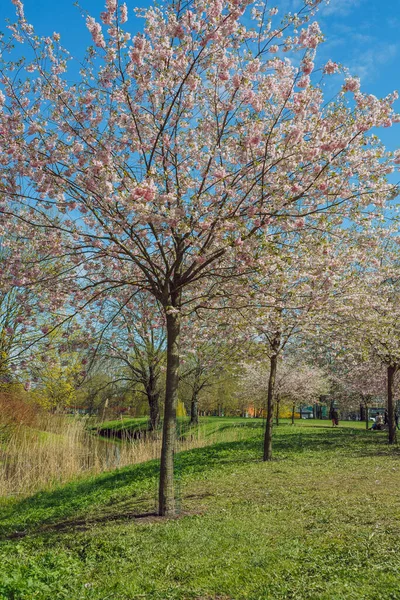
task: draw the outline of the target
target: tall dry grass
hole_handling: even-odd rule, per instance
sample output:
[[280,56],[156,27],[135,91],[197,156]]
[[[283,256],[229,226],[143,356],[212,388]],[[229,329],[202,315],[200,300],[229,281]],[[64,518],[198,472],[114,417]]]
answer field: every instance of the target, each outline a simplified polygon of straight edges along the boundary
[[[88,474],[99,474],[105,471],[159,458],[161,449],[160,437],[137,440],[127,440],[120,442],[109,441],[97,438],[86,429],[87,422],[85,418],[71,417],[63,415],[50,415],[42,412],[28,424],[23,423],[15,424],[9,430],[9,435],[0,442],[0,496],[4,497],[28,495],[40,490],[51,488]],[[218,431],[210,435],[201,426],[193,437],[178,440],[176,450],[180,451],[209,445],[219,441],[243,439],[242,429]]]

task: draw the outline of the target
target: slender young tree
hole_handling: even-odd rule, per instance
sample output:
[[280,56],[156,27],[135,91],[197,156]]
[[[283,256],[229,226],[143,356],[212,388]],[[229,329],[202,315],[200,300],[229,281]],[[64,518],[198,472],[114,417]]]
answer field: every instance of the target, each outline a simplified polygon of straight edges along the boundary
[[360,324],[359,306],[356,305],[353,315],[356,325],[369,354],[380,361],[386,367],[387,381],[387,388],[388,438],[389,444],[396,444],[395,402],[394,395],[395,377],[400,369],[400,354],[399,350],[400,338],[400,315],[399,311],[400,293],[400,275],[397,261],[391,252],[388,262],[380,268],[371,282],[370,272],[367,277],[365,293],[363,297],[363,305],[369,308],[363,312],[363,320]]
[[[400,331],[400,284],[398,250],[399,238],[394,227],[376,227],[374,232],[370,230],[369,252],[362,260],[354,263],[352,284],[338,300],[333,311],[327,314],[324,325],[324,331],[320,330],[321,338],[330,339],[331,350],[343,364],[341,370],[348,373],[355,369],[362,370],[367,364],[380,363],[386,371],[386,389],[389,435],[389,444],[396,443],[394,391],[395,376],[400,367],[399,341]],[[374,370],[374,385],[368,384],[369,389],[382,386],[380,369],[377,365]],[[365,387],[360,380],[356,387],[365,394]]]
[[279,359],[289,344],[293,344],[310,331],[315,331],[318,321],[331,310],[337,299],[345,291],[352,280],[352,262],[361,253],[357,248],[357,237],[355,232],[335,230],[320,233],[303,232],[300,238],[297,232],[286,233],[282,238],[279,254],[268,277],[257,280],[253,278],[252,297],[252,306],[244,313],[245,317],[244,322],[258,342],[259,349],[269,361],[269,382],[266,400],[266,423],[264,443],[264,460],[272,460],[272,437],[276,381]]
[[[324,370],[317,366],[311,366],[303,362],[302,358],[295,355],[288,357],[280,356],[275,384],[275,396],[295,407],[298,403],[313,404],[317,402],[321,395],[325,395],[329,389],[329,380]],[[270,367],[266,362],[258,361],[243,363],[243,371],[240,380],[241,393],[245,396],[253,398],[259,406],[264,406],[270,383]]]

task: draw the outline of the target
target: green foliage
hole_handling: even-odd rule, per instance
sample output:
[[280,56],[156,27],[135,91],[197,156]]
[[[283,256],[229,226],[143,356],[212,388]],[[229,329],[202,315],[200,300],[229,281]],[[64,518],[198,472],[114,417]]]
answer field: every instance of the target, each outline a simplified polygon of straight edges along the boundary
[[49,341],[46,341],[44,348],[38,349],[36,362],[31,367],[33,373],[38,381],[38,385],[32,390],[32,397],[38,404],[47,409],[62,409],[77,402],[77,389],[79,380],[82,379],[82,355],[77,351],[73,349],[65,349],[61,352],[59,345],[62,333],[58,332],[49,336]]
[[94,431],[100,429],[107,429],[113,431],[118,432],[122,430],[130,434],[136,431],[141,431],[147,427],[148,422],[148,418],[144,417],[145,418],[123,418],[102,422],[95,425],[90,428]]
[[[251,430],[251,425],[260,426],[261,422],[256,421],[252,423],[244,419],[240,419],[228,417],[224,418],[208,417],[202,417],[199,427],[191,425],[187,417],[183,417],[177,416],[177,433],[178,437],[192,435],[198,431],[206,437],[230,430],[236,431],[240,427],[244,427]],[[94,432],[101,433],[102,430],[108,430],[110,434],[115,433],[117,438],[120,431],[124,431],[128,436],[132,436],[136,432],[143,431],[148,428],[149,422],[148,417],[142,417],[138,418],[123,418],[97,423],[89,428]],[[162,425],[162,418],[161,420],[160,429]]]
[[[348,423],[333,431],[326,422],[301,422],[293,427],[285,423],[276,430],[274,462],[264,464],[259,460],[262,443],[262,420],[216,419],[205,420],[207,431],[219,428],[242,434],[233,440],[179,454],[176,459],[183,513],[179,519],[165,520],[156,518],[132,519],[132,515],[154,510],[158,464],[153,461],[70,484],[55,491],[41,493],[22,501],[4,503],[0,522],[3,538],[1,549],[0,599],[29,600],[33,598],[50,599],[132,600],[142,598],[150,600],[259,600],[263,599],[338,600],[394,600],[399,598],[400,544],[398,534],[400,514],[395,502],[399,481],[399,450],[386,446],[385,434],[366,432],[362,424]],[[5,539],[16,531],[29,533],[25,538]]]

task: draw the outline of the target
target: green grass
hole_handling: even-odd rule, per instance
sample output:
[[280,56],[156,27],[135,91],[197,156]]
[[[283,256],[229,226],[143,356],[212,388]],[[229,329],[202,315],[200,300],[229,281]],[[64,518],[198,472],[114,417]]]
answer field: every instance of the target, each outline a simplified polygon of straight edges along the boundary
[[122,419],[118,419],[107,421],[101,422],[95,425],[91,426],[91,429],[103,428],[112,429],[118,431],[122,429],[126,429],[133,428],[135,429],[146,428],[148,421],[148,417],[130,418],[125,417]]
[[[132,517],[154,510],[157,487],[157,463],[153,461],[78,482],[16,502],[4,503],[1,509],[0,582],[0,599],[132,600],[141,598],[159,600],[305,600],[400,599],[400,454],[397,448],[387,447],[385,432],[365,432],[363,424],[347,423],[337,429],[331,429],[328,422],[299,422],[293,427],[284,423],[274,431],[274,462],[261,463],[262,421],[253,420],[211,419],[200,425],[211,431],[220,425],[233,431],[232,440],[178,454],[176,459],[177,483],[181,508],[180,518],[170,520]],[[235,421],[240,427],[241,439],[233,439]]]
[[[148,429],[149,421],[147,417],[141,417],[137,418],[127,418],[108,421],[97,424],[90,427],[91,431],[101,433],[107,430],[111,435],[119,436],[120,432],[124,432],[128,437],[139,431],[144,431]],[[261,421],[256,420],[253,422],[248,419],[232,417],[202,417],[200,425],[200,432],[208,436],[220,431],[241,426],[250,427],[254,426],[259,427]],[[177,434],[184,437],[198,431],[198,428],[191,425],[188,418],[181,417],[177,419]]]

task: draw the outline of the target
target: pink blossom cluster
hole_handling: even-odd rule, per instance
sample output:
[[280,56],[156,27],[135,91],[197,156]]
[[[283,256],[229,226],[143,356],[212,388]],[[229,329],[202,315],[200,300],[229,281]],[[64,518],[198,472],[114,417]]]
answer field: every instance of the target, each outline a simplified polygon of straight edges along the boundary
[[328,74],[332,74],[336,73],[339,69],[339,65],[331,60],[329,60],[325,65],[324,69],[324,73]]
[[349,91],[355,93],[359,91],[360,89],[360,80],[357,78],[352,77],[348,77],[347,79],[346,77],[343,87],[343,91],[345,92]]
[[299,43],[304,47],[312,49],[315,49],[322,40],[322,33],[319,26],[320,25],[316,22],[311,23],[306,29],[301,30],[299,38]]
[[96,46],[105,49],[106,45],[100,24],[96,22],[93,17],[88,16],[86,20],[86,25],[92,36],[93,41]]
[[[275,239],[308,240],[308,232],[339,230],[345,217],[363,227],[365,210],[384,208],[388,192],[387,174],[400,157],[387,155],[382,145],[365,133],[372,127],[397,123],[392,98],[380,99],[361,93],[358,79],[347,76],[342,89],[354,93],[350,101],[342,94],[339,103],[326,103],[323,85],[311,78],[318,62],[316,50],[323,36],[317,23],[308,23],[316,3],[305,3],[305,14],[260,31],[248,24],[251,2],[231,0],[200,0],[177,13],[172,4],[143,10],[144,28],[132,38],[122,26],[126,21],[124,4],[118,14],[116,1],[108,0],[103,18],[107,30],[89,16],[86,21],[95,46],[76,86],[58,71],[67,55],[50,38],[32,39],[47,60],[26,61],[27,78],[19,82],[13,75],[16,65],[3,65],[0,119],[0,174],[5,193],[0,218],[1,233],[11,229],[42,257],[50,256],[67,266],[65,274],[46,284],[49,304],[59,314],[64,304],[71,313],[109,296],[111,285],[128,295],[145,288],[165,307],[181,302],[196,305],[200,282],[212,291],[225,280],[246,279],[251,270],[265,274],[272,262],[277,271],[285,265],[271,249]],[[40,268],[14,259],[8,273],[10,283],[22,289],[40,278]],[[318,270],[306,263],[312,281],[324,274],[324,299],[335,284],[335,277],[315,251]],[[337,73],[339,66],[330,60],[322,67],[325,74]],[[216,300],[210,291],[208,311]],[[29,196],[21,182],[29,182]]]

